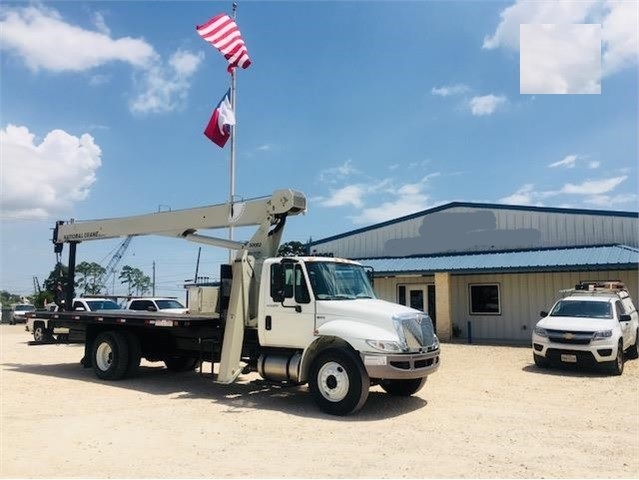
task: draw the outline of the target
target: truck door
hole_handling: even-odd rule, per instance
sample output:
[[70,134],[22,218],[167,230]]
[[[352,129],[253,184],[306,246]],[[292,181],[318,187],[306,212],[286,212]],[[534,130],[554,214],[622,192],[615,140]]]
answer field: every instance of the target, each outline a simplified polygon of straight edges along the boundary
[[259,324],[259,331],[260,343],[265,346],[304,348],[314,339],[315,319],[315,304],[311,297],[304,271],[300,263],[294,262],[282,262],[284,263],[271,265],[270,280],[270,291],[267,295],[262,314],[266,317]]

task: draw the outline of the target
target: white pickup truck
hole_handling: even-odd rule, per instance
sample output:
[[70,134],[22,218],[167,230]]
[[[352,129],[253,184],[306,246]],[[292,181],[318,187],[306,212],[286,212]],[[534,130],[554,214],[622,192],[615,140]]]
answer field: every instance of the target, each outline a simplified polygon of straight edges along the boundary
[[[110,299],[97,297],[85,298],[80,297],[73,299],[72,310],[80,312],[82,311],[117,310],[121,308],[117,303]],[[25,330],[32,333],[35,341],[40,342],[50,340],[53,333],[58,334],[67,334],[69,329],[56,329],[55,332],[48,330],[47,322],[39,322],[34,328],[34,317],[28,317],[26,323]],[[59,309],[55,303],[45,305],[44,310],[48,312],[57,312]]]
[[542,319],[537,323],[532,336],[533,358],[536,365],[542,368],[548,367],[552,363],[574,364],[588,366],[602,366],[615,375],[622,375],[624,367],[624,352],[628,358],[638,359],[639,315],[625,286],[620,282],[582,282],[573,289],[561,291],[566,296],[555,303],[550,312],[541,312]]

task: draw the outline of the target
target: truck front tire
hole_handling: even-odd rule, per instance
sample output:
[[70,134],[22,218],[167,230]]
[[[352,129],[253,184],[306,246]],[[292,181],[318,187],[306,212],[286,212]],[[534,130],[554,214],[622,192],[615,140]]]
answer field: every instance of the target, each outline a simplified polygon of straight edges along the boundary
[[410,379],[382,380],[379,385],[390,395],[407,397],[413,395],[423,388],[427,380],[427,376],[422,378]]
[[309,387],[315,401],[321,410],[327,413],[341,416],[350,414],[360,409],[366,401],[368,397],[370,382],[369,378],[359,358],[353,353],[345,349],[331,349],[319,354],[310,366]]
[[129,365],[129,348],[126,336],[120,332],[112,331],[107,331],[99,334],[96,338],[93,344],[92,355],[92,362],[95,374],[99,378],[105,380],[119,380],[126,376]]

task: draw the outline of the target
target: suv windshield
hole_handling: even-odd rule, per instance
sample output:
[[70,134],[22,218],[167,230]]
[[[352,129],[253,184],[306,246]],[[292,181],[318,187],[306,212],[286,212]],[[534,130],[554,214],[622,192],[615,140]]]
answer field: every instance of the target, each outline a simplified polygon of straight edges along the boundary
[[166,309],[184,309],[185,307],[179,302],[175,300],[156,300],[157,308],[161,310]]
[[111,300],[90,300],[86,302],[91,311],[100,310],[107,310],[120,309],[120,306],[115,302]]
[[560,300],[555,306],[549,316],[596,318],[606,318],[611,319],[613,318],[611,305],[608,301],[594,301],[572,300]]
[[307,262],[307,269],[314,294],[318,300],[337,300],[363,298],[376,298],[369,281],[364,268],[360,266],[346,263],[322,262]]

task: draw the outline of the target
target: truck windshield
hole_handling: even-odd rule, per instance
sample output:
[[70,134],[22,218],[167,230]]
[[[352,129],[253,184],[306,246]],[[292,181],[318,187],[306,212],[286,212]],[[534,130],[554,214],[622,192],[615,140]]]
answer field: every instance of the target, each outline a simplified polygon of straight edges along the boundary
[[361,298],[375,298],[374,292],[370,284],[364,268],[358,265],[345,263],[329,262],[307,262],[307,269],[314,294],[318,300],[347,300]]
[[613,318],[611,305],[609,302],[599,301],[562,300],[555,305],[555,306],[549,316],[573,317],[594,318]]

